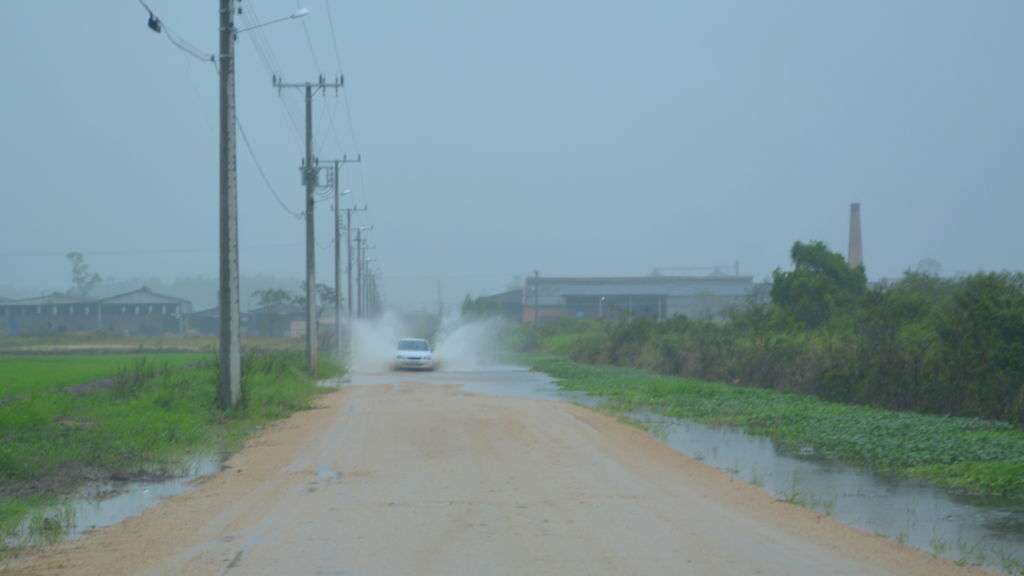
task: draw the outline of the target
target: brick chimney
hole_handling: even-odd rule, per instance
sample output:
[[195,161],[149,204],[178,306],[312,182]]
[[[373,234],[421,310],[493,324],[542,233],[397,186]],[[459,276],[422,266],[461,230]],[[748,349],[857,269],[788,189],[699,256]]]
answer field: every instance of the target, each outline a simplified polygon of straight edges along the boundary
[[855,268],[859,266],[863,266],[863,252],[861,230],[860,203],[851,203],[850,208],[849,235],[848,258],[847,256],[848,263],[851,268]]

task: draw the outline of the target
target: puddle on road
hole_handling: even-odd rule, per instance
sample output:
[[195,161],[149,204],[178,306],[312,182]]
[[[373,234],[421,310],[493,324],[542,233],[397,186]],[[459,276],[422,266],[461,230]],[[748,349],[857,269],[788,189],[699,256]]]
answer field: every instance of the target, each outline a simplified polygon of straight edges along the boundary
[[205,457],[194,460],[187,465],[182,475],[163,481],[154,482],[132,481],[117,481],[90,483],[59,504],[33,511],[13,534],[5,538],[5,544],[10,547],[37,545],[65,539],[72,540],[78,538],[91,529],[113,525],[123,520],[141,513],[165,498],[182,493],[194,486],[198,479],[218,472],[221,468],[221,459],[213,457]]
[[[673,449],[727,472],[738,479],[761,487],[774,497],[807,506],[849,525],[899,541],[932,554],[960,562],[985,566],[1017,574],[1024,571],[1024,504],[955,495],[926,483],[881,475],[862,469],[816,458],[809,449],[803,455],[781,452],[769,438],[750,435],[736,428],[714,427],[647,413],[635,413],[628,416],[646,424]],[[403,380],[429,384],[457,384],[470,393],[574,402],[593,407],[601,404],[602,400],[579,392],[562,390],[550,376],[514,366],[497,366],[477,372],[445,372],[403,373]],[[394,384],[394,374],[353,374],[353,384]]]

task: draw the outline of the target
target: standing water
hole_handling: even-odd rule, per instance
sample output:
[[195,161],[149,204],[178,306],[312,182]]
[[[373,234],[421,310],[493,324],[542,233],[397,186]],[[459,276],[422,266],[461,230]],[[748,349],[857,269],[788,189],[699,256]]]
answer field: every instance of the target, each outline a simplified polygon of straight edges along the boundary
[[[738,479],[759,486],[774,497],[820,511],[848,525],[895,540],[953,561],[989,567],[1015,574],[1024,572],[1024,507],[1019,503],[956,495],[926,483],[884,475],[820,458],[807,448],[796,455],[782,451],[768,438],[751,435],[737,428],[711,426],[648,413],[635,413],[627,415],[643,424],[675,450],[727,472]],[[590,406],[600,406],[601,400],[582,393],[562,390],[551,377],[516,366],[494,366],[474,371],[452,371],[403,374],[401,380],[427,384],[459,385],[468,393],[573,402]],[[353,381],[359,384],[395,383],[393,374],[355,374]]]
[[221,459],[213,457],[195,459],[185,467],[182,474],[163,481],[115,481],[91,483],[81,488],[70,498],[58,504],[33,512],[12,535],[5,538],[4,543],[12,548],[50,542],[60,539],[77,539],[91,529],[113,525],[127,518],[137,515],[165,498],[182,493],[194,486],[198,479],[218,472],[221,467]]

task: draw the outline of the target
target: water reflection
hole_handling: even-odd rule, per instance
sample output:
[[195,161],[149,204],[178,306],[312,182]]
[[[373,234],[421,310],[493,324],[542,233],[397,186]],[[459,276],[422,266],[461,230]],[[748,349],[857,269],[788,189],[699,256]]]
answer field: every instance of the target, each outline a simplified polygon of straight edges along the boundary
[[12,547],[49,543],[61,539],[76,539],[89,530],[114,524],[142,512],[167,497],[182,493],[194,485],[196,480],[217,472],[221,466],[221,459],[214,457],[201,457],[186,463],[173,478],[161,481],[116,481],[91,483],[83,487],[71,498],[59,504],[35,511],[23,521],[18,530],[5,539],[5,545]]

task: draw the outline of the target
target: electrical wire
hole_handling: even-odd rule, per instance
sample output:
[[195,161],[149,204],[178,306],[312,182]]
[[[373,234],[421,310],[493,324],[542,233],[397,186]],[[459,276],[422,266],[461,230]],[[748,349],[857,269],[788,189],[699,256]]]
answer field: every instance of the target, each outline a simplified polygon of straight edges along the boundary
[[200,61],[207,62],[216,62],[216,56],[211,53],[206,53],[200,50],[186,41],[169,27],[166,23],[163,23],[165,35],[172,44],[193,57]]
[[187,54],[200,61],[207,62],[216,62],[216,57],[213,53],[205,52],[187,41],[172,30],[170,26],[155,14],[149,6],[142,0],[138,0],[139,4],[148,12],[150,19],[150,27],[154,32],[161,33],[176,47]]
[[[328,17],[328,21],[332,39],[332,46],[338,67],[340,73],[344,71],[344,68],[340,54],[330,1],[324,0],[325,7]],[[349,134],[352,140],[356,152],[360,152],[360,147],[358,141],[354,124],[352,120],[351,108],[347,94],[347,88],[343,91],[343,101],[349,126]]]
[[[348,124],[348,131],[355,153],[360,154],[361,150],[352,114],[351,106],[348,96],[348,87],[342,89],[342,102],[345,108],[346,119]],[[324,0],[324,4],[328,18],[328,22],[332,40],[331,44],[339,72],[344,70],[337,37],[330,0]],[[358,169],[359,179],[359,192],[365,204],[367,200],[365,178],[365,173],[362,163],[359,163]],[[334,134],[335,141],[340,153],[343,148],[334,119],[332,110],[331,121],[331,127]]]
[[[282,78],[282,75],[278,61],[272,47],[261,28],[259,28],[260,21],[256,8],[254,0],[250,0],[248,10],[242,13],[242,18],[247,28],[252,28],[247,34],[259,60],[270,77]],[[295,113],[290,105],[291,101],[287,99],[283,93],[279,91],[278,96],[286,116],[291,126],[296,145],[301,152],[303,145],[303,139]]]
[[[216,56],[201,50],[176,33],[161,19],[157,16],[143,0],[138,0],[139,4],[147,11],[150,17],[150,27],[156,32],[162,32],[175,47],[199,61],[211,63],[215,70],[219,72]],[[293,210],[283,201],[271,182],[258,158],[241,121],[236,112],[235,122],[247,151],[267,189],[285,212],[297,219],[303,218],[306,213]],[[253,29],[250,37],[258,58],[271,76],[279,76],[275,56],[269,43],[261,30]],[[250,0],[251,17],[248,12],[243,12],[242,17],[248,26],[255,26],[260,23]],[[316,58],[308,28],[303,21],[303,26],[311,56],[318,70],[320,69]],[[282,104],[297,136],[299,136],[297,122],[282,96]],[[186,74],[193,89],[197,90],[187,70]],[[322,137],[321,146],[326,138]],[[333,127],[333,115],[331,118]]]
[[268,178],[253,149],[242,124],[236,113],[235,121],[246,148],[260,175],[264,183],[282,209],[297,219],[301,219],[304,215],[304,212],[297,212],[288,207],[280,197]]
[[[319,64],[313,45],[309,30],[305,20],[303,19],[301,23],[306,39],[308,48],[314,64],[315,69],[318,74],[322,72],[322,69]],[[302,9],[301,0],[296,0],[296,6],[298,9]]]

